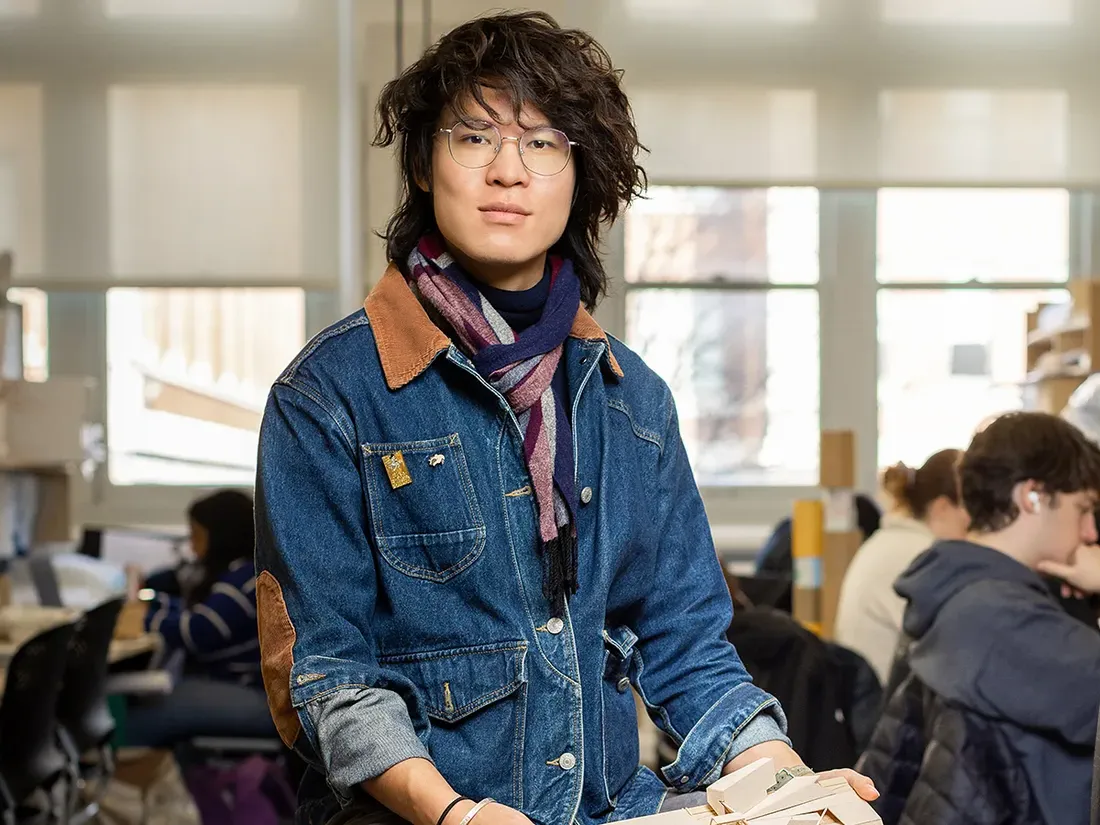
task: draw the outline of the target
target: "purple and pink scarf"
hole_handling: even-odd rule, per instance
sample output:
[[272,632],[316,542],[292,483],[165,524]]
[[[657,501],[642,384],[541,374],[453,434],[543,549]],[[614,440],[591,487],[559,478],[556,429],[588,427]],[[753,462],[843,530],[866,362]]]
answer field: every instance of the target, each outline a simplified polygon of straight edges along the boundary
[[571,427],[564,406],[566,400],[554,392],[553,379],[580,304],[579,282],[568,259],[549,257],[551,284],[549,295],[540,320],[519,337],[485,298],[447,250],[438,234],[423,237],[408,258],[409,280],[426,303],[437,311],[453,329],[460,345],[482,377],[508,401],[524,435],[524,455],[534,490],[544,562],[546,594],[554,607],[577,590],[574,463]]

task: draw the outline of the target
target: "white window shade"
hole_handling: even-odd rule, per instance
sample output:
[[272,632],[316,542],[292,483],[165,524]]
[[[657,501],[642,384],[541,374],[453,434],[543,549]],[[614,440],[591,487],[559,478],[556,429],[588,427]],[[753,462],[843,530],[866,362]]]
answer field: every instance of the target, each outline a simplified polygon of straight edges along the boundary
[[1058,25],[1073,22],[1073,0],[881,0],[882,19],[891,23],[917,24],[976,25],[1032,25],[1037,24]]
[[13,251],[17,274],[37,273],[41,270],[43,237],[42,124],[42,95],[39,86],[19,84],[0,84],[0,251]]
[[727,86],[695,86],[691,88],[631,89],[630,93],[640,139],[651,152],[641,160],[654,182],[798,181],[815,177],[816,121],[814,92],[808,90],[743,88]]
[[238,280],[298,279],[303,276],[303,238],[302,109],[299,90],[293,87],[115,86],[108,97],[111,252],[111,273],[125,280],[154,281],[158,278]]
[[919,181],[972,182],[999,181],[1037,182],[1060,181],[1067,177],[1069,117],[1068,95],[1063,91],[1002,91],[945,89],[939,90],[883,91],[879,98],[881,179],[900,182]]

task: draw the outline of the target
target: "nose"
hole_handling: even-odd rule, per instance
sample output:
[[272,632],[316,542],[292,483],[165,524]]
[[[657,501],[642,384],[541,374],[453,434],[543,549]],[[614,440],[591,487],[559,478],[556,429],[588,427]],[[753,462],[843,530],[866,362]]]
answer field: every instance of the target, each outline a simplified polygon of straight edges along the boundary
[[[529,174],[523,162],[520,151],[520,139],[515,137],[503,137],[500,148],[493,161],[487,168],[487,182],[493,185],[510,186],[527,183]],[[514,143],[514,148],[508,145]]]
[[1098,535],[1096,521],[1096,516],[1090,512],[1086,517],[1084,523],[1084,528],[1082,538],[1083,543],[1090,545],[1098,543]]

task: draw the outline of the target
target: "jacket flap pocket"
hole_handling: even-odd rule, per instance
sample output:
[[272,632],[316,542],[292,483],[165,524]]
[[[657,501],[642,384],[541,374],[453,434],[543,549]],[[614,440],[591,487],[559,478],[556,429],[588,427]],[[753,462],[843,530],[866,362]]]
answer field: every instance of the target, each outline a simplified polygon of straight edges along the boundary
[[605,629],[602,634],[606,644],[621,660],[626,661],[632,657],[638,638],[630,628],[625,626],[621,626],[611,629]]
[[425,709],[432,718],[448,722],[457,722],[512,694],[525,682],[524,663],[527,646],[526,642],[509,642],[438,651],[386,656],[380,660],[382,665],[401,674],[410,680],[421,694]]

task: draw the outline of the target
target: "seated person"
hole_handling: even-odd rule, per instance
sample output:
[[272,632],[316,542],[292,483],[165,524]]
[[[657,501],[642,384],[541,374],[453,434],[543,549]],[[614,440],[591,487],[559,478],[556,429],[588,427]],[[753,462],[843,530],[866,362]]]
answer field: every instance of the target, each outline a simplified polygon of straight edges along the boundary
[[[786,517],[778,523],[756,557],[756,571],[758,575],[791,578],[793,573],[791,534],[791,517]],[[881,511],[875,502],[867,495],[857,494],[855,498],[857,517],[857,525],[865,541],[879,529],[881,521]]]
[[962,451],[949,449],[934,453],[918,470],[899,463],[885,470],[881,483],[893,506],[883,517],[880,527],[858,550],[845,574],[839,597],[835,636],[838,643],[862,655],[875,670],[881,684],[886,684],[901,628],[905,602],[893,589],[894,582],[919,554],[926,550],[938,539],[964,539],[970,518],[960,505],[956,465]]
[[166,747],[195,736],[275,737],[276,733],[267,706],[260,673],[255,599],[254,540],[254,512],[252,499],[242,492],[224,490],[194,503],[189,511],[192,548],[204,574],[185,599],[159,594],[151,602],[146,619],[147,629],[163,636],[167,654],[182,653],[185,665],[185,676],[168,696],[130,708],[127,719],[128,744],[152,747]]
[[1062,567],[1079,555],[1078,548],[1098,540],[1093,512],[1100,487],[1100,451],[1067,421],[1041,413],[1011,413],[997,418],[976,435],[958,466],[962,503],[972,519],[969,540],[941,540],[919,556],[894,586],[907,602],[902,628],[913,639],[908,662],[914,675],[944,700],[997,722],[1011,746],[1047,825],[1085,825],[1088,821],[1092,759],[1100,699],[1100,636],[1064,611],[1039,572],[1062,573],[1072,582],[1079,579]]

